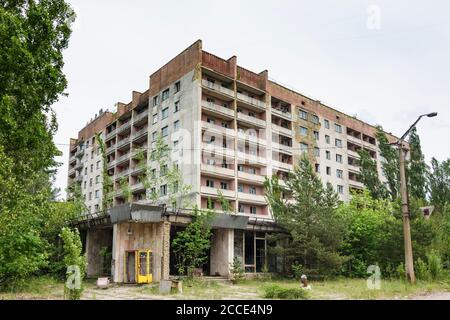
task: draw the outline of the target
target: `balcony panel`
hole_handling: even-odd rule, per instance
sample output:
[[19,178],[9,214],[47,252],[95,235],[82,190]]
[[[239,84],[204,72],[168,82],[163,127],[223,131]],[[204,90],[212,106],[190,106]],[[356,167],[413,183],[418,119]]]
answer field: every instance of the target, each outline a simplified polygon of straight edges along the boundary
[[253,184],[262,185],[265,181],[265,176],[260,175],[256,174],[247,173],[247,172],[238,171],[238,179],[242,181],[248,182]]
[[266,126],[266,121],[258,118],[246,115],[240,112],[238,112],[237,118],[238,120],[250,125],[256,126],[261,128],[265,128]]
[[290,112],[286,112],[273,108],[272,109],[272,114],[276,115],[284,119],[292,121],[292,114]]
[[202,100],[202,106],[204,109],[214,113],[219,114],[225,118],[234,119],[235,115],[235,111],[233,109],[227,108],[223,106]]
[[266,204],[266,200],[264,196],[262,195],[257,195],[248,193],[238,192],[238,201],[249,203],[262,204]]
[[225,190],[214,188],[209,187],[205,186],[201,186],[201,190],[200,190],[202,194],[213,197],[218,197],[218,191],[220,191],[223,195],[225,197],[230,198],[234,198],[235,196],[235,191],[233,190]]
[[273,167],[277,169],[279,169],[283,171],[293,171],[293,166],[292,164],[280,162],[281,161],[272,160]]
[[223,127],[218,125],[206,122],[207,121],[202,121],[202,128],[211,132],[212,133],[217,133],[233,137],[235,136],[235,132],[234,129],[226,128]]
[[208,174],[217,177],[227,177],[232,178],[235,176],[235,172],[233,169],[227,168],[222,168],[222,167],[205,164],[201,163],[201,169],[202,173]]
[[266,108],[266,103],[263,101],[248,96],[240,93],[237,93],[237,99],[241,101],[254,107],[256,107],[262,110],[265,110]]
[[209,81],[205,79],[202,79],[202,85],[207,88],[215,92],[223,94],[229,97],[234,97],[234,91],[228,88],[226,88],[220,85]]
[[293,133],[291,129],[282,127],[275,124],[272,124],[272,130],[275,132],[283,134],[287,136],[292,136]]

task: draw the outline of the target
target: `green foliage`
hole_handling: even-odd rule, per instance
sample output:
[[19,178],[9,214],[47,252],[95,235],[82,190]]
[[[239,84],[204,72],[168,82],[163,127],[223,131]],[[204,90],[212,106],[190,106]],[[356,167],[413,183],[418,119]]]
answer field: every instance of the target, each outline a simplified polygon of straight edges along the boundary
[[172,243],[173,251],[177,257],[177,267],[179,274],[186,274],[186,270],[189,274],[191,270],[201,267],[208,258],[208,250],[211,245],[211,238],[212,234],[210,222],[214,215],[213,211],[201,211],[196,208],[194,208],[192,215],[192,222],[188,225],[184,231],[178,232]]
[[406,277],[406,273],[405,266],[403,262],[402,262],[397,266],[396,271],[397,277],[402,280],[404,280]]
[[276,285],[271,285],[264,287],[264,293],[263,297],[269,299],[295,300],[304,300],[308,299],[308,294],[306,290],[299,288],[284,288],[280,286]]
[[444,272],[441,258],[437,252],[433,251],[432,251],[428,253],[427,254],[428,268],[430,275],[430,276],[433,280],[437,280],[442,278],[444,276]]
[[120,189],[124,198],[126,202],[131,202],[132,200],[133,195],[132,192],[130,184],[129,186],[129,181],[128,177],[121,177],[119,180]]
[[303,274],[304,274],[303,270],[303,266],[301,264],[297,263],[293,263],[291,266],[291,269],[293,274],[296,279],[300,279],[302,275]]
[[434,158],[432,158],[431,163],[431,171],[428,175],[428,179],[430,196],[430,202],[436,207],[436,211],[442,214],[450,214],[450,159],[440,162]]
[[390,195],[392,200],[394,200],[398,197],[399,193],[399,183],[400,179],[399,168],[399,159],[398,151],[390,144],[388,139],[381,126],[377,127],[376,137],[379,144],[380,154],[382,158],[382,170],[384,175],[387,180]]
[[425,162],[425,158],[422,152],[421,148],[420,139],[418,135],[415,126],[411,131],[409,140],[410,148],[410,159],[408,165],[407,175],[408,179],[408,189],[411,197],[418,199],[425,199],[426,195],[426,185],[427,167]]
[[[224,213],[228,213],[232,212],[232,206],[230,201],[225,198],[221,190],[217,190],[219,203],[221,204],[221,208]],[[210,200],[209,198],[208,201]]]
[[360,157],[360,163],[361,167],[359,175],[360,180],[369,191],[373,198],[378,199],[384,199],[388,197],[388,191],[383,183],[379,179],[376,160],[372,159],[368,151],[364,149],[359,149],[358,153]]
[[344,225],[337,215],[336,210],[338,203],[338,196],[329,184],[325,189],[315,173],[307,157],[305,155],[286,181],[287,187],[294,201],[285,201],[282,196],[286,191],[281,188],[276,176],[266,180],[265,184],[267,201],[273,213],[276,222],[286,230],[287,234],[280,234],[276,236],[278,241],[288,241],[287,245],[277,250],[290,262],[297,261],[303,265],[304,271],[310,274],[316,274],[327,275],[336,273],[346,259],[337,251],[342,243],[344,232]]
[[86,257],[82,255],[82,246],[78,230],[76,229],[73,231],[68,228],[62,228],[60,236],[63,242],[63,248],[64,256],[63,261],[67,269],[68,268],[74,266],[78,267],[80,272],[79,277],[80,275],[80,287],[69,288],[67,285],[64,287],[65,295],[69,300],[79,300],[83,291],[82,281],[85,273],[87,264]]
[[417,279],[421,280],[425,280],[425,281],[430,279],[430,272],[428,268],[428,265],[420,258],[418,258],[414,265],[415,267],[415,274],[417,278]]
[[111,248],[107,247],[102,247],[100,251],[99,252],[100,258],[101,256],[102,266],[102,274],[105,275],[111,275],[111,267],[112,253]]
[[242,263],[240,259],[236,257],[234,257],[233,262],[230,266],[230,268],[231,280],[235,283],[237,283],[245,279],[245,274],[244,269],[242,265]]
[[113,188],[113,181],[108,172],[108,165],[106,151],[106,147],[104,142],[100,134],[96,134],[96,141],[102,157],[102,165],[103,163],[102,172],[102,212],[106,214],[106,210],[112,206],[113,200],[112,194]]

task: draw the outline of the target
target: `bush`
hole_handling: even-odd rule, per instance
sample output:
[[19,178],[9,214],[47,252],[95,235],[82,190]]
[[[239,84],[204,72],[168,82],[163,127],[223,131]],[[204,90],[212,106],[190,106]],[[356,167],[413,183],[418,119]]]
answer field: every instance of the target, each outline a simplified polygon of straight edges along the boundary
[[298,288],[284,288],[277,285],[271,285],[264,288],[264,298],[271,299],[297,300],[303,300],[308,299],[308,294],[304,289]]
[[444,273],[441,257],[439,255],[436,251],[431,251],[431,252],[427,254],[428,266],[429,273],[432,279],[435,280],[442,278]]
[[404,280],[406,277],[406,272],[405,268],[404,263],[400,263],[397,267],[396,269],[397,275],[399,279]]
[[231,279],[233,283],[237,283],[245,278],[244,269],[243,269],[241,261],[236,257],[235,257],[232,264],[230,266],[230,271]]
[[291,269],[293,274],[296,279],[300,279],[302,274],[303,274],[303,266],[301,264],[297,263],[293,263],[291,266]]
[[415,264],[415,270],[417,278],[421,280],[429,280],[430,276],[430,274],[428,266],[421,258],[418,258]]

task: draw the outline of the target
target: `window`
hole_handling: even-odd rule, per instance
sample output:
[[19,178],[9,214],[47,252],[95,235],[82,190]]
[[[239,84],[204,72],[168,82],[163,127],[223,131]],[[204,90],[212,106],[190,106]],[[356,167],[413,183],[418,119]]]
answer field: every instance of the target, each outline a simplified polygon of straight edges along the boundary
[[315,115],[312,115],[312,122],[315,124],[319,124],[319,117]]
[[156,131],[152,133],[152,141],[156,141],[157,136],[157,132]]
[[300,150],[303,154],[303,152],[307,152],[308,150],[308,145],[304,143],[300,143]]
[[337,169],[336,173],[337,177],[342,179],[343,177],[343,170]]
[[90,166],[90,172],[92,173],[94,169],[94,165],[92,163]]
[[216,163],[214,159],[207,159],[207,164],[210,165],[215,165],[215,163]]
[[95,212],[99,212],[99,206],[97,203],[95,206]]
[[100,194],[100,192],[101,191],[97,190],[95,192],[95,198],[98,199]]
[[308,134],[308,129],[306,128],[301,126],[300,129],[300,134],[303,136],[307,136]]
[[207,202],[207,209],[210,209],[211,210],[215,208],[215,204],[214,201],[213,201],[210,199],[208,199]]
[[89,200],[92,200],[92,192],[89,192]]
[[178,120],[174,122],[174,132],[177,132],[180,126],[180,121]]
[[208,117],[207,119],[207,123],[214,124],[215,124],[215,119],[211,118]]
[[329,135],[325,135],[325,140],[327,144],[330,144],[330,136]]
[[330,151],[326,151],[326,158],[327,160],[331,160],[331,152]]
[[317,142],[319,139],[319,132],[315,131],[314,132],[314,138]]
[[173,150],[176,151],[178,150],[179,141],[177,140],[176,139],[173,143]]
[[315,171],[316,173],[320,173],[320,164],[315,164]]
[[242,184],[239,184],[238,187],[238,192],[244,192],[244,188]]
[[325,119],[324,121],[324,125],[326,129],[329,129],[330,128],[330,124],[329,120]]
[[327,175],[331,175],[331,167],[326,167],[326,173]]
[[256,169],[254,168],[249,168],[249,173],[252,174],[256,174]]
[[340,185],[337,185],[337,192],[340,194],[344,194],[344,186]]
[[249,193],[255,195],[256,195],[256,187],[252,186],[250,186],[249,189]]
[[257,214],[257,210],[256,206],[250,206],[250,213],[253,214]]
[[100,169],[100,165],[101,161],[97,161],[96,165],[96,169]]
[[342,126],[338,124],[335,124],[335,131],[338,133],[342,133]]
[[160,177],[164,177],[167,173],[168,167],[167,165],[163,165],[162,167],[161,165],[160,173]]
[[169,89],[167,89],[163,91],[162,94],[162,101],[164,101],[168,99],[169,95]]
[[151,177],[156,178],[156,169],[152,169],[151,172]]
[[92,150],[91,153],[91,159],[95,158],[94,157],[94,150]]
[[98,174],[95,179],[95,183],[98,184],[100,183],[100,177]]
[[320,149],[317,147],[314,148],[314,153],[316,157],[320,157]]
[[336,162],[341,163],[342,163],[342,155],[338,154],[336,154]]
[[238,212],[241,213],[245,213],[244,206],[243,204],[239,203],[238,206]]
[[242,165],[238,165],[238,171],[243,172],[244,172],[244,166]]
[[158,120],[158,114],[154,114],[153,116],[153,120],[152,124],[156,124]]
[[175,93],[179,92],[181,89],[181,85],[180,81],[179,81],[175,83]]
[[169,108],[166,108],[162,110],[161,114],[161,118],[162,120],[167,118],[169,114]]
[[167,194],[167,185],[162,185],[160,188],[160,196],[166,196]]
[[157,106],[158,102],[158,96],[154,96],[156,97],[153,97],[153,106]]
[[166,126],[162,128],[161,131],[163,137],[164,137],[168,136],[169,132],[168,126]]
[[342,148],[342,141],[339,139],[335,139],[335,146],[339,148]]
[[223,190],[227,190],[228,188],[228,183],[224,182],[221,182],[221,189]]
[[303,110],[299,110],[299,118],[305,120],[307,120],[308,116],[308,113],[307,112]]
[[93,184],[93,180],[91,177],[89,181],[89,185],[91,188]]
[[212,188],[214,188],[214,180],[207,179],[206,182],[206,186]]
[[178,113],[176,112],[180,111],[180,101],[176,101],[174,105],[174,113]]
[[87,175],[87,167],[85,167],[84,170],[84,174]]
[[84,181],[84,189],[88,188],[87,187],[87,181]]

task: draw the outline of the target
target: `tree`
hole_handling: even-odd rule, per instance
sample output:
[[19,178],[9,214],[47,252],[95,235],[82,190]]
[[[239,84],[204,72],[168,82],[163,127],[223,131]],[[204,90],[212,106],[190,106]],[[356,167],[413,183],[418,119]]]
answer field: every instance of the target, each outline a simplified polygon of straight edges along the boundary
[[398,151],[390,144],[388,139],[381,126],[377,126],[376,138],[377,138],[379,144],[380,154],[382,158],[382,170],[384,175],[387,180],[390,195],[392,200],[395,200],[399,195],[399,183],[400,179],[399,168]]
[[440,162],[434,158],[432,158],[431,163],[431,171],[428,175],[428,179],[430,196],[430,202],[436,207],[436,211],[443,214],[448,213],[450,214],[450,159]]
[[379,179],[376,161],[371,158],[368,152],[364,149],[360,149],[358,152],[360,159],[359,161],[361,166],[359,176],[360,180],[369,191],[372,196],[377,199],[384,199],[388,197],[388,191],[383,183]]
[[[288,241],[287,245],[276,248],[276,253],[281,254],[292,264],[297,263],[301,264],[306,273],[328,275],[337,272],[346,258],[338,253],[338,249],[342,243],[344,231],[344,225],[337,215],[336,210],[338,203],[338,196],[329,184],[325,187],[315,173],[308,159],[305,155],[286,181],[286,190],[280,187],[277,176],[267,179],[265,183],[267,201],[277,223],[286,230],[286,234],[279,234],[271,241]],[[288,191],[292,197],[292,201],[283,200],[283,194]]]
[[103,167],[102,168],[102,188],[103,186],[102,195],[102,212],[105,214],[108,208],[110,208],[113,202],[112,192],[113,190],[113,183],[112,179],[108,173],[108,164],[106,152],[106,147],[104,142],[100,134],[96,134],[96,141],[98,145],[102,158]]
[[177,257],[177,267],[179,274],[185,274],[186,270],[190,275],[194,268],[200,268],[208,258],[208,250],[211,245],[211,238],[212,234],[210,222],[214,215],[214,212],[210,210],[202,211],[197,208],[194,208],[192,218],[192,222],[188,225],[184,231],[178,232],[172,243],[173,250]]
[[415,126],[411,131],[409,140],[410,148],[410,159],[408,165],[408,170],[407,172],[409,192],[411,196],[416,198],[425,200],[426,196],[426,182],[427,166],[425,162],[424,156],[421,149],[420,139],[418,135]]
[[87,263],[86,258],[82,253],[82,246],[78,229],[73,230],[63,227],[60,236],[63,241],[63,246],[64,256],[63,261],[67,269],[68,278],[64,290],[65,296],[70,300],[79,300],[83,291],[82,281],[84,277]]

